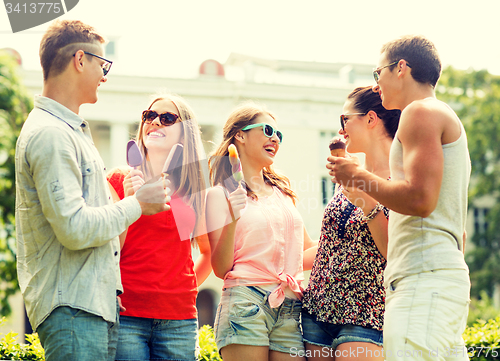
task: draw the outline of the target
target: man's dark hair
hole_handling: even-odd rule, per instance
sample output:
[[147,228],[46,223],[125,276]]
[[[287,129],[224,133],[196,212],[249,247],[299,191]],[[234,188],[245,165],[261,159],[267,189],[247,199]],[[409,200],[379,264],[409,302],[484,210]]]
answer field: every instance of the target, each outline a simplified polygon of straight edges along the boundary
[[105,40],[103,36],[96,32],[94,28],[80,21],[72,20],[55,20],[49,27],[41,40],[39,52],[43,75],[45,82],[51,76],[56,76],[64,71],[76,51],[81,50],[92,52],[96,52],[96,45],[104,44]]
[[384,44],[380,53],[385,53],[388,63],[396,62],[402,59],[406,60],[410,67],[410,73],[417,82],[425,84],[429,84],[434,88],[441,74],[441,63],[436,49],[433,43],[424,37],[417,35],[408,35]]

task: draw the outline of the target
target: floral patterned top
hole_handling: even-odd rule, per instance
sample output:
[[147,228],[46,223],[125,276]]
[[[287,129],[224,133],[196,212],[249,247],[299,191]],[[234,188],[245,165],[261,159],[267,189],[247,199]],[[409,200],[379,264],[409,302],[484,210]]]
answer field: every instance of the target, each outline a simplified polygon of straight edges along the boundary
[[[385,291],[383,285],[383,276],[386,260],[378,250],[369,230],[367,223],[362,220],[363,211],[351,203],[342,192],[337,191],[325,209],[320,238],[317,252],[306,291],[304,292],[303,307],[319,321],[337,324],[352,324],[382,330],[385,298]],[[388,208],[383,208],[385,215],[388,219]]]

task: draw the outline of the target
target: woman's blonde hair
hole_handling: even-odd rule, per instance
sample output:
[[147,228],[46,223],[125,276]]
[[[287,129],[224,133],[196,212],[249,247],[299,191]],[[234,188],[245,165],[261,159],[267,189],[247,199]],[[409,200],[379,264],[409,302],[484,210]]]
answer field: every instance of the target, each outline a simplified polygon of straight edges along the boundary
[[[212,185],[219,185],[223,186],[231,192],[237,188],[238,184],[232,176],[232,167],[229,161],[229,153],[228,149],[229,145],[234,144],[234,138],[238,132],[248,125],[254,124],[257,117],[264,114],[269,116],[276,120],[275,116],[262,106],[250,101],[242,104],[235,109],[229,116],[223,128],[223,140],[211,157],[209,161],[210,171],[210,177]],[[271,166],[263,167],[263,173],[264,181],[268,184],[277,187],[283,193],[291,198],[294,204],[297,197],[290,187],[290,182],[288,178],[275,172]],[[258,199],[257,194],[246,184],[247,195],[253,199]]]
[[[183,98],[178,95],[172,94],[159,94],[154,96],[152,101],[149,106],[148,110],[157,102],[163,100],[171,101],[177,109],[180,117],[179,123],[182,127],[181,139],[183,139],[183,144],[182,167],[175,168],[170,178],[174,182],[175,190],[174,195],[176,194],[184,198],[185,202],[191,206],[196,214],[196,223],[197,225],[204,213],[205,201],[205,193],[207,186],[205,175],[202,165],[202,160],[205,158],[203,148],[200,129],[195,114]],[[136,140],[145,160],[147,157],[147,150],[143,141],[143,132],[144,122],[141,120],[136,136]],[[152,175],[152,169],[148,168],[147,162],[143,162],[142,170],[145,175]]]

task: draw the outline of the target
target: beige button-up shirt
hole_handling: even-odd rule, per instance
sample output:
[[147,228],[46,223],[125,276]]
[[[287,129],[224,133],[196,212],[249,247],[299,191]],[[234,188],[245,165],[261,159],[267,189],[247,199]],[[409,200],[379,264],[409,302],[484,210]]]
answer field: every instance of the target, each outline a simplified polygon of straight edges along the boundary
[[142,209],[134,196],[113,204],[105,176],[106,171],[102,160],[93,143],[88,123],[76,114],[52,99],[36,96],[35,106],[24,124],[16,145],[16,218],[18,278],[30,322],[35,330],[57,306],[69,306],[101,316],[107,321],[116,322],[116,291],[122,291],[119,268],[119,234],[140,217]]

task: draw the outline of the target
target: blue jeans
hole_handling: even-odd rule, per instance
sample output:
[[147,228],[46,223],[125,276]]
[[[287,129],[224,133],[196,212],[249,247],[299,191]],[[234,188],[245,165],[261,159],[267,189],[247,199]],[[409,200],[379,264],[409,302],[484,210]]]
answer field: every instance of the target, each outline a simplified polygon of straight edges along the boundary
[[302,325],[304,342],[314,345],[336,349],[339,344],[350,342],[367,342],[375,344],[379,346],[383,346],[383,332],[371,328],[355,325],[346,324],[346,325],[333,324],[316,320],[316,316],[309,314],[306,310],[302,310]]
[[[42,345],[45,351],[45,357],[46,361],[77,361],[90,360],[111,361],[115,359],[116,347],[118,339],[118,323],[113,323],[105,321],[102,317],[81,310],[66,306],[60,306],[51,312],[51,313],[40,325],[37,330]],[[119,310],[117,306],[117,315]]]
[[129,360],[180,360],[193,361],[196,359],[195,355],[197,335],[197,319],[177,320],[166,320],[124,316],[120,316],[120,325],[119,338],[116,356],[116,361]]

